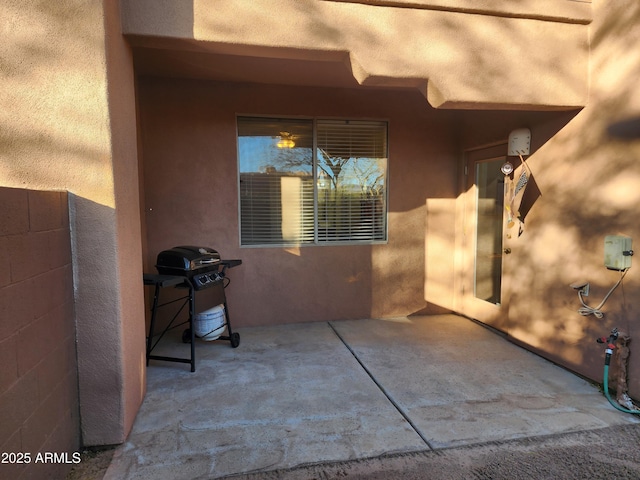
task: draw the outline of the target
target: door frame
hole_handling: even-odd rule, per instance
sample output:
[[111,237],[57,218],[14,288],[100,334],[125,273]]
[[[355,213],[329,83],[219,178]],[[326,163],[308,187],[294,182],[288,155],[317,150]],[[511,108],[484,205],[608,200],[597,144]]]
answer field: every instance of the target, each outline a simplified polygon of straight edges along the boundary
[[506,225],[506,213],[504,207],[502,213],[502,258],[501,281],[501,300],[498,305],[475,297],[475,277],[477,234],[476,229],[478,220],[477,207],[476,163],[500,160],[503,162],[507,161],[507,142],[500,143],[465,151],[463,157],[463,178],[461,182],[462,191],[460,197],[462,201],[461,210],[461,240],[459,244],[461,249],[461,270],[459,291],[460,299],[459,306],[463,314],[504,332],[508,331],[508,321],[509,299],[511,290],[509,285],[510,255],[503,253],[513,248],[512,234]]

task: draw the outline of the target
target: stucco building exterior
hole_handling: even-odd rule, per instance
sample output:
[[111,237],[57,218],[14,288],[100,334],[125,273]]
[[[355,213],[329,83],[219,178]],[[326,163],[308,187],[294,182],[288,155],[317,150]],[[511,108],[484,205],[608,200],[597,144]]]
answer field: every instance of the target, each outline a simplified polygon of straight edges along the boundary
[[[602,351],[593,342],[616,326],[636,338],[640,281],[634,264],[603,307],[604,318],[579,315],[580,302],[570,284],[583,279],[590,283],[590,301],[597,305],[621,275],[603,267],[603,240],[609,234],[639,239],[640,144],[609,137],[607,126],[640,113],[640,55],[630,46],[640,41],[640,5],[631,1],[378,0],[125,0],[40,2],[9,0],[1,3],[0,87],[0,254],[4,268],[0,269],[0,416],[13,418],[0,429],[2,451],[75,450],[81,445],[112,445],[124,442],[145,394],[145,320],[150,302],[141,275],[153,271],[157,252],[181,244],[212,246],[228,258],[242,258],[228,293],[236,328],[257,325],[454,312],[474,318],[508,335],[512,340],[588,378],[601,382]],[[379,122],[386,124],[385,238],[381,241],[246,246],[241,242],[238,117]],[[492,294],[479,299],[478,173],[486,166],[513,162],[518,176],[524,167],[516,155],[507,156],[509,133],[524,128],[530,131],[530,152],[524,157],[530,175],[521,207],[522,223],[499,230],[499,263],[490,255]],[[630,396],[640,398],[640,357],[630,356]],[[54,404],[60,421],[36,421]]]

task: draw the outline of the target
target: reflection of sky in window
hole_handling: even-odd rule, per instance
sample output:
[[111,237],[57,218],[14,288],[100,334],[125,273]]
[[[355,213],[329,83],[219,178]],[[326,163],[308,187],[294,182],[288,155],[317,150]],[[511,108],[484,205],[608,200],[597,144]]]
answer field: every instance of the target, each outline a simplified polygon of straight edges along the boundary
[[302,171],[310,174],[312,170],[311,161],[311,152],[309,148],[301,148],[283,149],[277,147],[278,138],[263,136],[243,136],[238,138],[240,169],[241,172],[265,172],[268,167],[275,167],[277,171]]
[[[296,147],[289,149],[282,149],[277,147],[278,137],[258,136],[240,136],[238,141],[240,169],[241,173],[266,172],[267,167],[274,167],[276,171],[301,172],[311,174],[312,170],[311,159],[311,149]],[[352,158],[345,162],[340,173],[340,181],[342,186],[384,186],[385,180],[383,175],[386,169],[386,158]],[[330,173],[331,169],[321,160],[325,172]],[[318,150],[318,158],[322,160],[323,156]],[[363,171],[367,172],[366,176],[361,175]],[[355,172],[357,166],[360,173]]]
[[240,170],[243,172],[257,172],[264,171],[266,167],[272,163],[273,152],[272,151],[275,146],[275,142],[273,138],[269,137],[250,137],[244,136],[239,138],[239,148]]

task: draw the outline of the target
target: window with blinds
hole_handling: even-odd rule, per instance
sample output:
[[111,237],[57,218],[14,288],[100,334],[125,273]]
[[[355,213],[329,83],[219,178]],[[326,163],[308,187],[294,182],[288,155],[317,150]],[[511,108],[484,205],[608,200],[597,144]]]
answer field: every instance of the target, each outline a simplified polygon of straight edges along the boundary
[[238,143],[241,245],[289,245],[386,242],[387,122],[346,120],[317,120],[250,117],[238,117]]

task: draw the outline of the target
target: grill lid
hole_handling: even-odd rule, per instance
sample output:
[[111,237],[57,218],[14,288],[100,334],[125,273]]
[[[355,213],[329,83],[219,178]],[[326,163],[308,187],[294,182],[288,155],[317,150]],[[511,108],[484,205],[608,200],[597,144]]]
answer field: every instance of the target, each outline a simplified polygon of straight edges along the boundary
[[220,254],[215,250],[207,247],[189,246],[179,246],[158,253],[156,267],[161,273],[166,269],[183,272],[189,272],[212,266],[220,262]]

